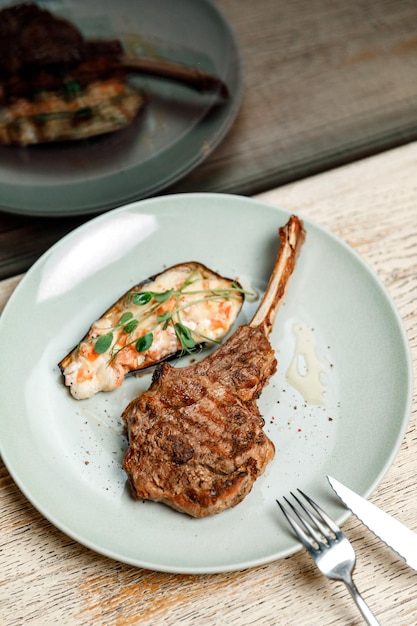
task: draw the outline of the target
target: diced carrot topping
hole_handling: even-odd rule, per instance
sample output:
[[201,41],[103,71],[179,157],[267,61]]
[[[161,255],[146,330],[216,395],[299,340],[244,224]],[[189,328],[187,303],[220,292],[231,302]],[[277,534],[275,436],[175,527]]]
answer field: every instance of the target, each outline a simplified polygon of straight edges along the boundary
[[176,304],[176,303],[174,298],[170,298],[170,299],[163,303],[158,307],[157,314],[160,315],[166,312],[175,310]]
[[130,338],[128,334],[126,333],[120,333],[120,334],[117,339],[117,346],[120,347],[124,347]]
[[224,301],[220,303],[219,310],[226,318],[229,318],[231,313],[232,307],[231,303],[228,301]]
[[219,314],[220,314],[219,318],[212,320],[210,325],[213,330],[222,329],[228,329],[228,320],[232,311],[232,307],[230,302],[221,302],[219,306]]
[[131,345],[126,347],[118,353],[116,361],[118,365],[124,365],[129,366],[135,368],[137,361],[138,353],[136,350],[135,345]]
[[90,369],[87,364],[83,364],[79,369],[77,373],[76,382],[79,383],[85,382],[87,380],[91,380],[93,377],[93,373]]
[[94,362],[98,357],[99,356],[94,350],[93,344],[90,342],[83,342],[79,347],[79,354],[84,357],[88,359],[90,362]]
[[216,330],[221,328],[225,329],[227,326],[227,322],[226,322],[223,320],[217,319],[213,319],[211,322],[210,326],[212,330]]

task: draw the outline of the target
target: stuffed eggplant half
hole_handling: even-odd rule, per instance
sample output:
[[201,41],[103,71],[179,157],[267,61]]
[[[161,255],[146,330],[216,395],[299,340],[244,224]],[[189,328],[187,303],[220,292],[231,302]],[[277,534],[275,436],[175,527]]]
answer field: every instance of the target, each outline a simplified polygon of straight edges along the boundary
[[144,370],[162,361],[200,350],[207,345],[221,342],[233,326],[244,302],[244,291],[236,280],[226,278],[197,262],[189,262],[174,266],[132,288],[119,299],[96,321],[92,324],[87,334],[58,365],[74,399],[86,399],[101,391],[110,391],[120,386],[127,374]]

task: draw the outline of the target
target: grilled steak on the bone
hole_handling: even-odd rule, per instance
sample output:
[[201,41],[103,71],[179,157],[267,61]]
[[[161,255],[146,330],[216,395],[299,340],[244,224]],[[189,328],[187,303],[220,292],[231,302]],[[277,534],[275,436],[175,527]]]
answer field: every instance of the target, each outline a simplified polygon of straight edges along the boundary
[[176,81],[200,92],[217,94],[220,102],[228,97],[228,88],[221,79],[198,68],[189,67],[160,57],[126,55],[120,40],[86,40],[74,24],[32,3],[23,3],[0,9],[0,144],[28,145],[58,141],[77,140],[115,131],[127,126],[144,110],[149,97],[129,83],[130,74],[142,74]]
[[280,229],[280,248],[275,266],[260,306],[249,324],[241,326],[220,348],[198,363],[184,368],[175,368],[166,363],[158,366],[154,373],[150,388],[128,405],[122,416],[127,426],[129,446],[123,463],[134,498],[162,502],[175,509],[195,517],[206,517],[240,503],[251,490],[254,482],[274,455],[274,446],[263,430],[264,421],[255,402],[272,374],[276,371],[277,363],[268,336],[294,267],[298,251],[304,239],[303,225],[297,217],[292,216],[286,226]]

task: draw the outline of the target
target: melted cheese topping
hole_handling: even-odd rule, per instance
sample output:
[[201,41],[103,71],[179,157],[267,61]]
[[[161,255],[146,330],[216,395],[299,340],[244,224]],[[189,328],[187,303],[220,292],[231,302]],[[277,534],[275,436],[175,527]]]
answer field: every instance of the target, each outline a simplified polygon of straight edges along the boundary
[[[243,301],[243,296],[238,292],[214,296],[209,291],[230,289],[232,281],[213,274],[198,264],[183,264],[159,275],[155,280],[133,290],[124,296],[99,319],[93,323],[87,336],[62,362],[62,372],[73,396],[78,399],[85,399],[100,391],[109,391],[121,385],[126,374],[150,366],[182,349],[182,345],[175,332],[172,322],[179,322],[189,330],[195,343],[220,341],[227,333],[235,321]],[[178,292],[160,303],[153,300],[144,305],[133,304],[132,295],[147,292],[165,293],[171,290]],[[109,333],[113,334],[111,344],[105,352],[97,353],[94,347],[98,338]],[[142,352],[137,350],[136,341],[152,332],[152,343],[148,349]],[[129,319],[139,321],[133,332],[126,332],[124,325],[120,325],[121,316],[131,315]],[[162,315],[172,316],[172,321],[166,324],[159,320]],[[182,287],[192,273],[192,284]]]

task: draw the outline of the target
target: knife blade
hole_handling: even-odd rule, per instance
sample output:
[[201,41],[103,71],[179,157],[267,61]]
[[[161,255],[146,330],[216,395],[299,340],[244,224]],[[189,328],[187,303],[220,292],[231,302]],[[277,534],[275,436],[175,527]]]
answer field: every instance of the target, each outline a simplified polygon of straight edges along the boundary
[[331,486],[335,492],[344,503],[355,515],[363,523],[380,539],[389,547],[395,551],[399,556],[403,558],[410,567],[417,570],[417,534],[412,531],[403,524],[332,477],[328,475],[327,478]]

